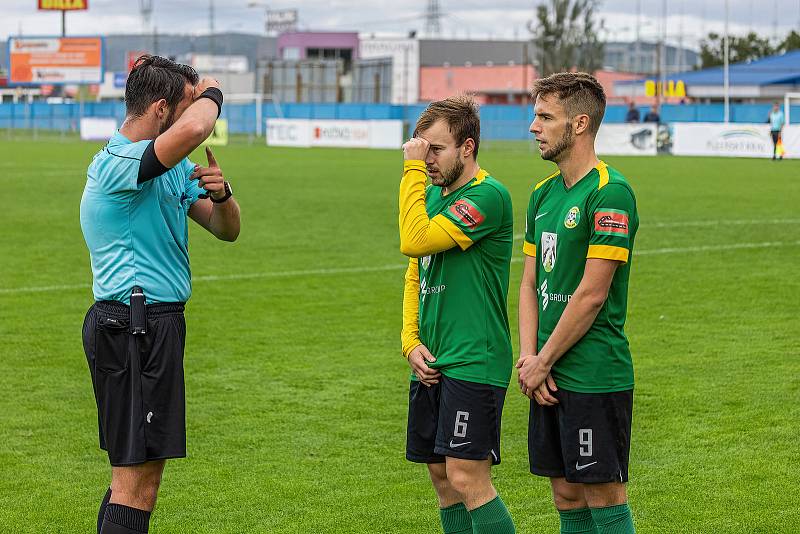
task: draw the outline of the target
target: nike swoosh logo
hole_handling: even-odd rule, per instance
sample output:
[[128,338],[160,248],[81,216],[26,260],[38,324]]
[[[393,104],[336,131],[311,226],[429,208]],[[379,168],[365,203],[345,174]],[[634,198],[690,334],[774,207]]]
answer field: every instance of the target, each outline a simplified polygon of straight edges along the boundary
[[455,443],[451,440],[449,446],[450,444],[450,448],[457,448],[466,445],[470,444],[472,442]]
[[579,465],[579,464],[576,460],[576,470],[578,470],[579,471],[589,467],[599,462],[596,461],[588,464],[583,465]]
[[546,213],[539,214],[535,216],[535,221],[540,219],[541,217],[545,216],[550,212],[544,212]]

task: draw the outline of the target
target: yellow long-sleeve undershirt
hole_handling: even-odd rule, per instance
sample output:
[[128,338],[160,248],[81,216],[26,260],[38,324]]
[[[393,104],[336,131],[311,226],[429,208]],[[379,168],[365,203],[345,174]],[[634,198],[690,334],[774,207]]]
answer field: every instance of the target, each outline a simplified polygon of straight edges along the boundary
[[412,350],[422,343],[419,337],[419,273],[418,260],[415,258],[410,258],[405,277],[403,300],[403,322],[401,336],[402,353],[407,358]]
[[[458,245],[465,249],[472,243],[453,223],[441,214],[429,219],[425,206],[425,187],[427,178],[425,162],[418,160],[406,160],[404,164],[404,170],[399,193],[399,214],[400,248],[402,254],[411,257],[420,257],[444,251]],[[469,243],[461,243],[465,238]]]

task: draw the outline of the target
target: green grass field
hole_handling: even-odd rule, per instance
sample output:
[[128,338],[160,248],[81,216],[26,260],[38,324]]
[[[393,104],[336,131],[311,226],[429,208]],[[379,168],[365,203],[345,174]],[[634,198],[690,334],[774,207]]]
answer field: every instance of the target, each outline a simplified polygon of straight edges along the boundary
[[[195,225],[190,233],[195,292],[187,309],[186,379],[189,458],[168,463],[150,531],[154,533],[439,533],[437,506],[424,467],[404,460],[408,367],[398,350],[404,261],[398,250],[396,195],[402,157],[400,151],[275,149],[241,144],[215,150],[242,208],[242,234],[235,244],[218,242]],[[656,159],[611,157],[605,160],[628,176],[637,193],[641,224],[634,255],[627,329],[634,355],[636,386],[629,492],[637,529],[643,533],[800,533],[800,440],[800,213],[800,161],[660,157]],[[87,164],[100,145],[66,139],[39,143],[3,139],[0,143],[0,184],[4,193],[0,221],[4,236],[0,273],[0,533],[93,532],[97,508],[111,475],[105,454],[98,449],[95,405],[81,342],[82,319],[91,302],[89,257],[80,232],[78,213]],[[503,463],[494,470],[495,482],[522,533],[559,531],[547,481],[527,474],[527,400],[511,386],[503,419]],[[522,233],[530,186],[552,170],[524,145],[488,143],[481,147],[480,163],[510,187],[516,212],[516,234]],[[514,343],[522,241],[517,241],[509,301]]]

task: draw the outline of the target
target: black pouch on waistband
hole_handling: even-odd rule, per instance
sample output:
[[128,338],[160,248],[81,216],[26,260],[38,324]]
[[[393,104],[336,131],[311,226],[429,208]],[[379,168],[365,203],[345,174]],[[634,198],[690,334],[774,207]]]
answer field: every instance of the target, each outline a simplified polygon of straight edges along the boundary
[[132,289],[130,300],[130,332],[134,335],[141,335],[146,334],[146,327],[147,321],[145,301],[146,302],[145,295],[141,287],[135,286]]

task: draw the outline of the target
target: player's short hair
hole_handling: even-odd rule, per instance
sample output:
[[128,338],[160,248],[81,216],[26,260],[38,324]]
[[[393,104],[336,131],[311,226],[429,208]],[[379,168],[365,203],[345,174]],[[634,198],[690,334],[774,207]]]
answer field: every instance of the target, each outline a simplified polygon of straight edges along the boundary
[[161,99],[166,99],[170,109],[174,109],[184,96],[184,89],[187,82],[193,85],[197,85],[199,78],[197,72],[190,66],[176,63],[170,59],[159,56],[145,54],[139,57],[136,61],[127,79],[125,92],[126,114],[137,117],[143,115],[151,104]]
[[590,119],[590,131],[596,135],[603,118],[606,106],[606,96],[603,88],[594,76],[583,72],[561,72],[539,79],[534,82],[531,93],[534,103],[538,96],[556,95],[571,119],[582,113],[588,115]]
[[472,138],[475,144],[473,156],[477,159],[480,139],[480,129],[479,106],[470,95],[458,95],[443,100],[431,102],[419,118],[415,126],[414,137],[420,132],[428,129],[437,121],[442,119],[447,122],[449,129],[455,140],[457,146],[461,146],[467,139]]

